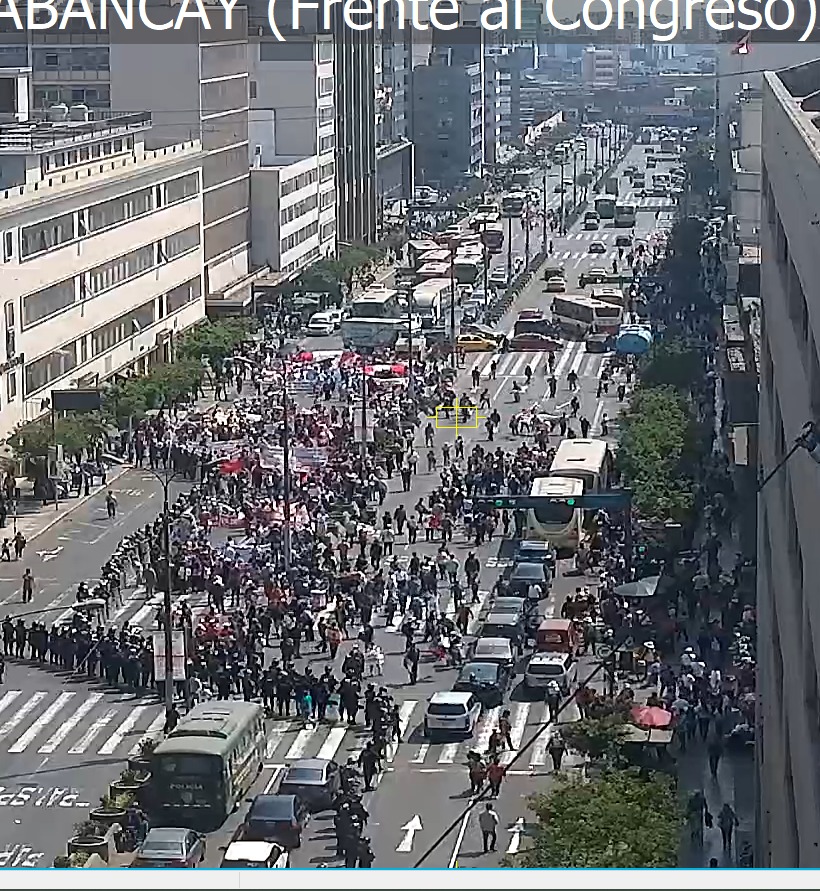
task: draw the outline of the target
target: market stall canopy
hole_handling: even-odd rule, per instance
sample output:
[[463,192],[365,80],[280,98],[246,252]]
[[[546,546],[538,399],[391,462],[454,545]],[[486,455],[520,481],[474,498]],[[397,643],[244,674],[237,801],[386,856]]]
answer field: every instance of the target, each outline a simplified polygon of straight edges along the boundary
[[649,350],[653,341],[653,336],[649,326],[630,324],[621,326],[615,341],[616,352],[623,355],[645,355]]
[[669,727],[673,719],[672,713],[660,707],[638,705],[632,707],[630,711],[631,720],[640,727],[645,728],[665,728]]

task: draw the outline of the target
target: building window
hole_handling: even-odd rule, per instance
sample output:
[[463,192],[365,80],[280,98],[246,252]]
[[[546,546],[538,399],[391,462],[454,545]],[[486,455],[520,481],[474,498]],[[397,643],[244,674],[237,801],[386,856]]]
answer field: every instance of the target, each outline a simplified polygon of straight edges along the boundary
[[198,173],[191,173],[173,180],[169,181],[165,184],[165,204],[170,205],[197,195],[199,191],[199,180]]
[[27,397],[49,385],[53,381],[68,373],[77,366],[77,359],[76,342],[72,342],[62,347],[25,365],[25,393]]
[[21,234],[21,257],[25,259],[55,248],[70,241],[75,238],[75,220],[73,214],[67,214],[57,218],[23,228]]
[[314,194],[285,208],[280,211],[280,224],[284,225],[300,217],[314,209],[318,206],[318,196]]
[[54,315],[70,307],[75,303],[76,295],[74,279],[72,278],[51,286],[40,291],[24,296],[22,302],[23,319],[22,324],[24,329]]
[[283,182],[280,187],[280,195],[284,197],[294,192],[307,187],[317,182],[318,176],[318,171],[315,167],[302,173]]
[[200,230],[199,226],[193,226],[169,236],[165,239],[164,252],[165,260],[169,261],[174,258],[196,249],[200,244]]
[[332,40],[319,40],[317,43],[317,56],[318,62],[332,62],[334,58],[334,48]]
[[197,300],[201,297],[201,281],[198,276],[180,285],[168,292],[167,297],[167,312],[170,314]]
[[334,120],[335,114],[335,108],[332,104],[319,107],[318,112],[318,122],[320,126],[330,123]]
[[13,258],[14,232],[8,231],[3,233],[3,258],[4,262],[10,262]]
[[333,178],[335,174],[335,162],[333,161],[320,165],[320,181],[325,182]]
[[317,235],[319,230],[318,222],[313,222],[281,240],[280,250],[283,253],[293,249],[308,239]]
[[17,393],[17,373],[15,369],[7,373],[6,383],[7,397],[7,402],[11,402],[15,400]]
[[88,288],[92,298],[140,275],[156,266],[156,250],[154,244],[150,244],[97,267],[88,273]]
[[152,299],[138,308],[95,330],[92,334],[92,357],[95,357],[137,334],[154,323],[155,319],[155,301]]
[[322,192],[320,196],[320,209],[324,210],[334,205],[335,201],[335,193],[332,189],[327,191]]
[[324,153],[330,151],[334,148],[335,144],[335,137],[332,133],[331,135],[321,137],[319,146],[320,148],[320,153]]
[[325,96],[332,95],[334,91],[334,78],[332,77],[324,77],[319,79],[319,96]]
[[257,83],[255,80],[251,80],[249,84],[249,93],[250,99],[254,100],[257,99]]
[[321,230],[320,240],[323,242],[332,238],[335,233],[336,229],[335,221],[329,222],[322,225]]
[[152,211],[154,207],[152,188],[147,188],[89,207],[88,212],[88,233],[100,231],[139,217]]

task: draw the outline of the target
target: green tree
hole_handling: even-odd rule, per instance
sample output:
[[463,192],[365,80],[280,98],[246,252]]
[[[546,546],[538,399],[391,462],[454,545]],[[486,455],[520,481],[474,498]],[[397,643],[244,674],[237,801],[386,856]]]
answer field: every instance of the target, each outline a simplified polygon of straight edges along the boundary
[[177,358],[184,360],[195,360],[200,363],[202,357],[206,358],[213,369],[218,370],[226,359],[232,355],[236,348],[248,335],[251,329],[251,321],[241,317],[215,321],[207,320],[187,331],[180,338],[177,345]]
[[680,391],[689,391],[694,385],[702,380],[704,373],[703,361],[699,352],[682,339],[677,338],[656,342],[642,366],[640,373],[641,383],[648,387],[671,386]]
[[601,868],[605,869],[676,868],[683,816],[672,781],[654,774],[647,778],[632,771],[613,771],[587,781],[562,779],[555,790],[531,798],[530,805],[537,818],[532,844],[507,864],[525,868]]
[[705,196],[717,181],[716,169],[712,152],[708,144],[698,143],[684,154],[684,167],[687,173],[687,181],[691,191],[700,196]]
[[615,760],[626,732],[625,715],[615,714],[600,718],[589,718],[561,725],[561,736],[568,747],[594,760],[606,759]]
[[7,438],[7,443],[19,458],[28,459],[46,458],[50,447],[56,444],[62,445],[66,456],[73,455],[93,446],[106,429],[105,417],[101,413],[94,412],[86,414],[71,414],[57,419],[53,431],[50,414],[21,425]]

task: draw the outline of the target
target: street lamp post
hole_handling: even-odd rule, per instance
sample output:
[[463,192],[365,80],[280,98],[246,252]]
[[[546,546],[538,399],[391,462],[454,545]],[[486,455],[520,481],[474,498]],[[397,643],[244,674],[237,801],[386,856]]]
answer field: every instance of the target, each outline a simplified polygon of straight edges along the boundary
[[548,185],[548,179],[546,171],[543,176],[542,185],[542,251],[546,250],[547,240],[547,223],[548,201],[547,189]]
[[292,563],[292,537],[291,492],[290,444],[291,440],[290,417],[290,393],[288,384],[289,358],[300,350],[299,346],[291,342],[283,342],[277,352],[277,356],[282,362],[283,396],[283,554],[286,575],[290,579]]
[[528,271],[530,263],[530,225],[531,221],[530,214],[530,200],[528,195],[525,207],[525,216],[521,218],[524,226],[525,242],[525,267]]
[[510,284],[512,277],[512,222],[513,218],[510,215],[507,220],[508,224],[507,231],[507,284]]
[[573,211],[577,208],[577,161],[579,153],[576,149],[573,153]]
[[456,293],[455,262],[457,239],[450,239],[449,243],[450,255],[450,310],[449,314],[450,320],[450,340],[451,368],[457,369],[456,341],[455,313]]
[[559,222],[559,234],[563,235],[564,231],[565,203],[564,171],[565,161],[565,156],[563,151],[560,157],[560,199]]
[[166,581],[163,602],[163,619],[165,663],[164,684],[164,701],[167,726],[170,726],[174,707],[173,628],[172,591],[171,538],[171,524],[169,500],[169,488],[172,477],[167,477],[162,481],[163,489],[163,536],[164,540]]

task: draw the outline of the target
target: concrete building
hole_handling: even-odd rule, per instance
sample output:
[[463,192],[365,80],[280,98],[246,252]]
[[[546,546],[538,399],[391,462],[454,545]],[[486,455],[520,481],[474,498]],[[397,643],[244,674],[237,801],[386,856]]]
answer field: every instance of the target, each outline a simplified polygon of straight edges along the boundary
[[413,139],[416,157],[416,177],[418,182],[433,185],[448,191],[472,176],[480,174],[484,149],[484,110],[482,65],[480,61],[460,61],[456,51],[468,49],[463,46],[453,48],[443,47],[433,48],[428,64],[415,67],[413,74]]
[[[815,544],[820,498],[820,470],[803,449],[797,451],[765,486],[758,499],[757,589],[758,595],[758,721],[755,750],[759,782],[755,865],[763,868],[820,867],[820,605],[815,591],[820,565],[820,552]],[[820,102],[820,60],[763,75],[762,150],[761,272],[762,328],[759,429],[760,472],[767,475],[783,460],[806,421],[820,419],[820,302],[815,285],[820,278]]]
[[249,162],[251,166],[251,261],[254,268],[268,267],[284,281],[319,258],[334,253],[336,248],[336,170],[334,45],[331,37],[315,36],[282,43],[272,39],[255,39],[250,42],[250,89]]
[[617,50],[592,46],[584,48],[581,63],[581,74],[583,84],[588,87],[613,87],[618,85],[620,70],[620,57]]
[[47,409],[51,390],[95,385],[129,369],[139,373],[172,357],[174,337],[205,316],[202,171],[207,155],[197,139],[148,150],[145,141],[152,124],[150,113],[91,112],[84,106],[51,108],[47,121],[29,114],[29,70],[4,69],[0,71],[0,229],[2,238],[3,317],[5,332],[0,368],[0,436],[6,436],[21,422],[35,418]]
[[378,225],[376,158],[376,46],[374,30],[354,31],[342,21],[340,5],[333,6],[336,125],[337,236],[342,243],[370,243],[376,240]]

